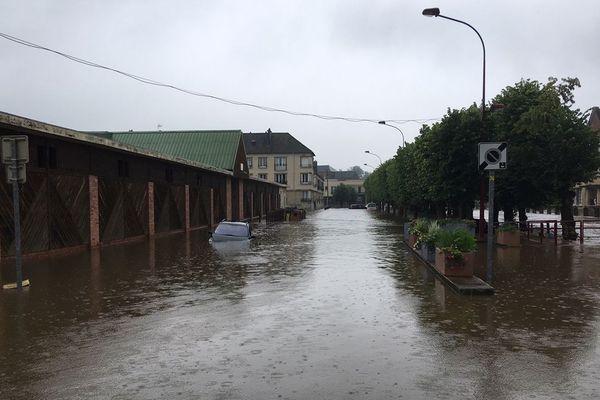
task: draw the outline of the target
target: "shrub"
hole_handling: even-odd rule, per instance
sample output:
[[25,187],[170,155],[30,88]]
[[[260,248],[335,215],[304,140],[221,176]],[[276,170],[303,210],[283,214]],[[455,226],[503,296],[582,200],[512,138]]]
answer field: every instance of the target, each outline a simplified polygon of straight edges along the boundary
[[412,234],[417,235],[415,236],[420,237],[422,236],[428,231],[430,222],[429,220],[421,218],[418,218],[412,222],[409,228],[409,233]]
[[518,228],[516,223],[508,222],[501,225],[497,228],[497,232],[515,232],[519,229]]
[[436,247],[447,253],[453,258],[462,258],[462,254],[468,252],[475,250],[477,247],[476,241],[473,235],[465,229],[459,229],[449,230],[441,230],[437,236],[437,240],[435,241]]
[[467,226],[468,227],[472,227],[476,226],[476,221],[473,219],[464,219],[452,218],[449,218],[445,219],[439,220],[439,224],[442,226],[457,224],[463,224]]
[[436,221],[432,221],[429,225],[427,230],[424,234],[421,239],[421,242],[426,244],[433,245],[434,245],[440,233],[441,229],[440,224]]

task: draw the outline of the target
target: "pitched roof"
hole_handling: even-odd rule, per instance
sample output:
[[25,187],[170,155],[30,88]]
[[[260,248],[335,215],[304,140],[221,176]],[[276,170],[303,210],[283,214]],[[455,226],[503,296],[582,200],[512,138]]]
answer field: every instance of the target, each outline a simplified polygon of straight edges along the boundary
[[331,171],[328,176],[330,179],[345,180],[360,180],[360,178],[357,173],[356,171]]
[[114,141],[145,149],[151,150],[161,153],[227,170],[234,170],[237,153],[242,135],[241,131],[144,131],[136,132],[130,131],[128,132],[92,132],[92,134],[108,138]]
[[117,151],[158,159],[213,171],[220,174],[231,175],[233,171],[217,167],[207,164],[184,159],[167,154],[118,142],[112,140],[108,132],[103,133],[99,132],[94,133],[79,131],[58,126],[15,115],[0,111],[0,128],[4,128],[9,132],[14,131],[21,132],[23,131],[58,138],[61,140],[83,143],[87,145],[113,149]]
[[246,154],[309,154],[314,156],[313,152],[289,133],[285,132],[273,132],[269,131],[262,133],[244,133],[243,138]]
[[317,170],[324,173],[327,172],[331,172],[336,170],[329,165],[317,165]]

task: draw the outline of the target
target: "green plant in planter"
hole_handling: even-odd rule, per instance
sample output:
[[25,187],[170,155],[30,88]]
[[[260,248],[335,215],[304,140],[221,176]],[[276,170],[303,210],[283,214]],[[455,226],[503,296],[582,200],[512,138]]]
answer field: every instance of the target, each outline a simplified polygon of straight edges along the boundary
[[497,232],[514,232],[518,231],[518,227],[516,223],[504,223],[497,228]]
[[463,224],[467,226],[468,227],[473,227],[476,225],[476,221],[472,219],[464,219],[452,218],[449,218],[445,219],[439,220],[439,222],[441,226],[457,224]]
[[435,242],[436,247],[445,252],[450,258],[459,259],[463,257],[463,253],[469,252],[474,250],[478,247],[476,241],[473,235],[465,229],[456,229],[452,230],[441,230],[439,233]]
[[416,236],[416,240],[414,248],[420,248],[421,244],[423,243],[423,239],[426,235],[429,229],[431,222],[430,220],[419,218],[414,221],[409,228],[409,233]]
[[439,221],[432,221],[429,225],[427,230],[424,234],[421,239],[421,242],[426,244],[429,245],[435,245],[435,243],[441,231],[441,228],[438,222]]

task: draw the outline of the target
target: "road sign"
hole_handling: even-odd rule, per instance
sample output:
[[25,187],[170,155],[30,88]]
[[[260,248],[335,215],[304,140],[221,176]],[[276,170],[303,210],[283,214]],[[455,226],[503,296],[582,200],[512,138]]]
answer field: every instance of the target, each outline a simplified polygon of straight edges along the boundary
[[1,139],[1,155],[2,163],[5,165],[7,183],[25,183],[26,179],[26,164],[29,160],[28,136],[23,135],[17,136],[3,136]]
[[[28,163],[29,159],[28,137],[24,135],[19,135],[17,136],[4,136],[1,138],[2,154],[1,152],[2,160],[2,164],[11,164],[16,161],[19,165],[20,164]],[[16,154],[14,154],[14,144],[16,144]]]
[[16,274],[16,288],[21,289],[23,285],[21,255],[21,233],[20,214],[19,183],[24,183],[26,178],[26,164],[29,160],[28,136],[23,135],[16,136],[5,136],[1,137],[1,161],[5,166],[8,183],[12,184],[13,202],[15,258]]
[[11,165],[5,165],[6,175],[6,179],[9,184],[14,182],[21,183],[26,183],[26,164],[17,164],[17,166]]
[[502,142],[481,142],[479,145],[479,170],[501,170],[507,168],[507,144]]

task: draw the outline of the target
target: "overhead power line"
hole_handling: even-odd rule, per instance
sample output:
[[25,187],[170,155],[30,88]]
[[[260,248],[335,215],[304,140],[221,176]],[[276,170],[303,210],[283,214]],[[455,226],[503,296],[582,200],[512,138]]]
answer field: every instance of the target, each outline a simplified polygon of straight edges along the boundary
[[269,112],[276,112],[296,116],[312,117],[327,120],[338,120],[350,122],[363,122],[378,123],[383,120],[400,124],[411,122],[422,124],[427,122],[440,120],[437,118],[415,119],[392,119],[380,118],[376,119],[358,118],[317,114],[305,112],[292,111],[280,108],[266,106],[220,97],[215,95],[198,92],[136,75],[74,56],[46,47],[19,38],[0,32],[0,37],[13,42],[29,47],[49,52],[66,58],[72,61],[91,67],[107,70],[146,84],[167,88],[194,96],[207,98],[238,106],[242,106],[249,107]]

